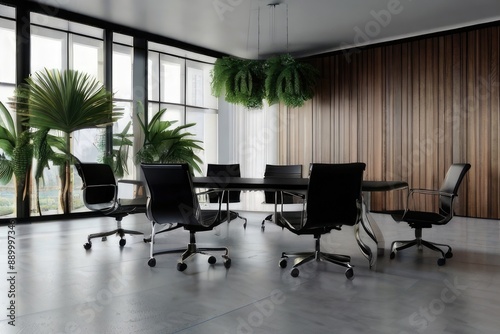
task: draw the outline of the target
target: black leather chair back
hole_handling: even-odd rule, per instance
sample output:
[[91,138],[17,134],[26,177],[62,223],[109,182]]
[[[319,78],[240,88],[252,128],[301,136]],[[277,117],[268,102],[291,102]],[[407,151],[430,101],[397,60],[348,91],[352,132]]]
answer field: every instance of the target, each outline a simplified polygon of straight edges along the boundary
[[471,167],[470,163],[459,163],[455,164],[452,164],[448,170],[440,190],[442,192],[453,195],[452,197],[444,196],[440,196],[439,203],[439,210],[441,215],[446,216],[452,216],[452,209],[453,201],[454,197],[458,196],[458,190],[466,174]]
[[[239,164],[207,164],[207,177],[213,177],[215,176],[222,179],[222,180],[226,177],[241,177],[240,166]],[[219,197],[223,195],[222,203],[227,203],[227,197],[229,192],[229,203],[239,203],[241,191],[225,191],[222,193],[209,193],[209,203],[216,203],[219,201]]]
[[170,223],[178,223],[186,225],[200,225],[200,218],[201,210],[192,184],[191,175],[187,164],[141,164],[141,169],[147,185],[146,189],[148,197],[147,206],[147,215],[149,219],[161,224]]
[[107,164],[95,163],[80,163],[75,164],[77,171],[83,182],[83,197],[84,203],[90,210],[101,210],[107,208],[112,207],[116,201],[117,195],[117,189],[116,180],[111,167]]
[[307,194],[307,216],[306,223],[303,228],[311,228],[325,226],[340,225],[354,225],[359,221],[361,210],[363,173],[365,169],[365,163],[328,164],[312,163]]
[[[302,178],[302,165],[276,165],[266,164],[264,178]],[[275,192],[269,191],[265,191],[265,203],[274,204],[276,199],[278,204],[289,204],[293,203],[293,196],[285,194],[283,196],[279,196],[275,197]]]

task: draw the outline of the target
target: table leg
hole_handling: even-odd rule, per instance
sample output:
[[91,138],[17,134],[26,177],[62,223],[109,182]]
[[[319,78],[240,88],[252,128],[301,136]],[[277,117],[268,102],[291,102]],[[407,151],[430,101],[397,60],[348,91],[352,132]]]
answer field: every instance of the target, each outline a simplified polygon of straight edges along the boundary
[[[360,250],[364,256],[368,259],[370,268],[373,266],[375,259],[371,250],[361,239],[359,231],[359,223],[357,223],[354,227],[354,231],[356,240],[360,249]],[[363,220],[361,218],[361,224],[363,224]]]
[[[383,236],[377,224],[371,215],[365,201],[363,201],[362,206],[362,215],[360,221],[360,223],[364,230],[373,242],[375,242],[377,249],[377,256],[383,256],[384,252],[384,246],[385,244]],[[355,230],[354,230],[356,239],[358,246],[363,254],[369,261],[370,268],[375,264],[376,258],[373,254],[371,248],[362,241],[360,235],[359,228],[359,224],[355,224]]]
[[[372,240],[376,243],[377,247],[377,256],[382,256],[384,255],[385,243],[382,233],[378,225],[368,211],[365,214],[366,220],[367,221],[363,220],[363,227]],[[367,224],[364,223],[366,222]]]
[[376,222],[370,214],[369,209],[363,201],[363,216],[361,220],[361,225],[362,223],[363,228],[368,235],[375,243],[377,247],[377,256],[383,256],[384,254],[385,242],[381,231]]

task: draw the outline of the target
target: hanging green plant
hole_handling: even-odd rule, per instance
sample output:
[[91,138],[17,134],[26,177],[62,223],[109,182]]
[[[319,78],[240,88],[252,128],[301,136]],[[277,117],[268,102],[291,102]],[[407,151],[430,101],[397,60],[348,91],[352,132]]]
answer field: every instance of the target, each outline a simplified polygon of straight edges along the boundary
[[212,74],[211,86],[213,95],[217,97],[224,95],[226,102],[242,105],[250,109],[262,108],[265,95],[265,72],[263,66],[263,62],[259,60],[246,60],[233,57],[224,57],[216,60]]
[[308,63],[302,62],[295,59],[288,54],[286,54],[267,59],[265,72],[266,76],[265,84],[266,98],[270,105],[280,102],[290,107],[299,107],[303,106],[304,102],[310,99],[314,96],[314,89],[319,78],[319,72],[315,67]]

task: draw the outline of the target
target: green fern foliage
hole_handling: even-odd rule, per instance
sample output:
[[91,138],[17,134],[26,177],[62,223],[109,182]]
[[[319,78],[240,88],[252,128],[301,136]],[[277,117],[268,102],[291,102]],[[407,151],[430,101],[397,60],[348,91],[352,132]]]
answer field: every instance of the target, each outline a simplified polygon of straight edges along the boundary
[[290,107],[299,107],[314,96],[314,90],[319,78],[319,72],[315,67],[308,63],[294,59],[291,55],[286,54],[270,58],[266,61],[256,60],[245,60],[233,57],[224,57],[216,61],[212,73],[211,87],[213,95],[217,97],[223,96],[227,102],[242,105],[250,109],[262,108],[264,98],[271,105],[280,102]]
[[253,109],[262,108],[265,95],[265,79],[264,62],[257,60],[246,60],[233,57],[224,57],[216,60],[212,74],[211,86],[213,95],[217,97],[224,95],[225,100],[228,102],[245,106],[246,108]]
[[319,72],[315,67],[308,63],[299,61],[287,54],[271,58],[267,61],[265,86],[267,102],[271,105],[280,102],[290,107],[299,107],[303,106],[304,102],[310,99],[314,96],[314,89],[319,78]]

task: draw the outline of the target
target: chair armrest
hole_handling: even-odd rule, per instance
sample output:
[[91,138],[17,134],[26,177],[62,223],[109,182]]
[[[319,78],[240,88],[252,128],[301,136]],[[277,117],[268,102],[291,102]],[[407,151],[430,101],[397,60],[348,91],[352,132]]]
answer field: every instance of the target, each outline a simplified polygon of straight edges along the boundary
[[83,188],[91,188],[108,187],[112,187],[117,188],[117,185],[115,184],[99,184],[97,185],[87,185]]
[[414,194],[418,194],[430,196],[444,196],[453,199],[454,195],[455,194],[440,191],[440,190],[427,189],[421,188],[413,188],[411,189],[410,189],[407,196],[407,200],[405,212],[409,210],[411,201],[412,201],[414,197],[413,196]]
[[223,192],[223,190],[217,189],[207,189],[209,190],[200,191],[202,192],[198,192],[195,194],[200,196],[203,195],[211,194],[209,193]]
[[426,195],[440,195],[444,196],[451,197],[454,195],[451,193],[442,192],[438,190],[427,189],[417,188],[413,188],[415,189],[410,189],[409,194],[418,193]]
[[293,196],[291,197],[296,197],[301,199],[304,200],[306,196],[305,195],[305,194],[293,192],[285,191],[279,191],[283,194],[287,194]]
[[121,179],[117,181],[120,183],[124,183],[131,184],[138,186],[142,186],[145,184],[142,181],[138,180]]
[[[223,197],[224,190],[220,189],[207,189],[196,193],[197,196],[204,196],[204,202],[208,203],[210,202],[209,197],[210,194],[217,193],[222,193],[222,195],[218,196],[218,201],[221,201]],[[215,203],[214,201],[213,203]]]
[[[207,196],[212,193],[220,193],[220,192],[224,193],[224,190],[220,189],[209,189],[199,192],[196,193],[197,198],[199,196],[205,196],[205,200]],[[223,195],[219,196],[218,197],[218,208],[219,214],[220,214],[222,207],[222,203]]]

